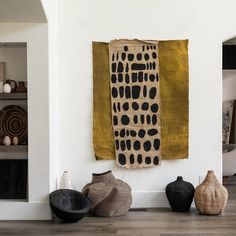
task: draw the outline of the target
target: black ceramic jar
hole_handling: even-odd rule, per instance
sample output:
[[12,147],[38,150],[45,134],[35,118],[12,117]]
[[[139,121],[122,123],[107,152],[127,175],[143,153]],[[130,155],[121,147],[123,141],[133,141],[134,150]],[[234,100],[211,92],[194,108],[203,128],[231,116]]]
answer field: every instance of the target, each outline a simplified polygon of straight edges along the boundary
[[178,212],[185,212],[189,211],[191,204],[193,200],[194,194],[194,186],[190,183],[183,180],[182,176],[178,176],[176,181],[169,183],[166,187],[166,195],[173,211]]

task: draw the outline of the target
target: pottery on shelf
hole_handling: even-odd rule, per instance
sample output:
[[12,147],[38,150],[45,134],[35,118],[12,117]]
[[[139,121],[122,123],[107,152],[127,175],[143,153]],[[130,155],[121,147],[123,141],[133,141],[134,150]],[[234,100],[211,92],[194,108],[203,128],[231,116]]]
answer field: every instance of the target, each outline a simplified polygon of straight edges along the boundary
[[17,84],[15,80],[10,80],[9,84],[11,88],[11,92],[15,92],[17,87]]
[[21,93],[27,92],[26,82],[24,81],[19,81],[17,88],[16,87],[16,92]]
[[15,136],[17,136],[19,140],[19,144],[23,145],[25,140],[27,139],[27,135],[28,131],[27,126],[27,113],[21,106],[15,105],[9,105],[5,107],[0,111],[0,121],[1,119],[0,125],[0,129],[4,135],[6,135],[12,138]]
[[72,184],[69,172],[68,171],[64,171],[62,176],[61,179],[59,187],[61,189],[69,189],[73,190],[75,189],[73,185]]
[[7,83],[6,82],[3,86],[3,93],[11,93],[11,88],[9,84]]
[[189,211],[190,208],[193,200],[194,194],[194,187],[191,183],[184,181],[182,176],[178,176],[176,181],[169,183],[166,187],[166,195],[171,207],[173,211],[178,212],[185,212]]
[[91,200],[92,204],[91,209],[92,213],[98,216],[118,216],[125,215],[129,210],[132,202],[131,189],[129,185],[123,181],[115,178],[110,170],[106,172],[99,174],[93,174],[91,183],[89,183],[83,188],[82,192]]
[[5,136],[3,140],[3,145],[7,146],[11,145],[11,140],[9,136]]
[[226,205],[228,197],[228,192],[226,188],[218,181],[214,173],[214,171],[210,170],[202,183],[195,189],[195,193],[194,198],[197,209],[199,210],[201,214],[212,215],[217,215],[223,212],[224,209]]
[[13,145],[18,145],[19,141],[18,137],[14,136],[16,137],[13,137],[12,142]]

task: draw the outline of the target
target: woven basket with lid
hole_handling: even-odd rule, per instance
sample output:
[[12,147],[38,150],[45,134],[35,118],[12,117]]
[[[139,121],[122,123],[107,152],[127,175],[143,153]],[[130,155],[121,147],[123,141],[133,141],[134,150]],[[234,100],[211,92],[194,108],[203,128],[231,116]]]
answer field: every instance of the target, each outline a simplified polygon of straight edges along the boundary
[[215,172],[211,170],[209,171],[208,171],[207,175],[203,182],[195,189],[194,200],[197,208],[200,212],[201,214],[212,215],[217,215],[222,213],[226,205],[228,197],[228,192],[226,188],[218,181],[214,173]]

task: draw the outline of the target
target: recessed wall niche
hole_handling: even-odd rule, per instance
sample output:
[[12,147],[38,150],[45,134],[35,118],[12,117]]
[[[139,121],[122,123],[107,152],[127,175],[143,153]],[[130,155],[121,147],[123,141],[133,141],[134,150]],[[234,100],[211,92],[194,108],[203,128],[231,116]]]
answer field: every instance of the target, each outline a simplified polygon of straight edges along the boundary
[[[2,183],[5,188],[0,188],[0,199],[27,199],[28,165],[28,114],[27,97],[27,44],[23,42],[1,42],[0,45],[0,183]],[[10,88],[10,92],[4,88],[5,84]],[[23,178],[19,178],[20,175]]]

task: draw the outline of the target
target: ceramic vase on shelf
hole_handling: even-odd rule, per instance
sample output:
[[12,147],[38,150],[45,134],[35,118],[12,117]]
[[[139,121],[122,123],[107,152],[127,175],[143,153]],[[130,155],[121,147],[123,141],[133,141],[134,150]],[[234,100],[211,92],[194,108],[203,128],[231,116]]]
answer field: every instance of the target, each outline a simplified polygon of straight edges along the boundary
[[8,146],[12,145],[11,144],[11,140],[9,136],[5,136],[3,140],[3,145]]
[[3,93],[11,93],[11,88],[9,84],[7,83],[6,82],[3,86]]
[[75,190],[75,188],[72,183],[71,180],[70,176],[68,171],[64,171],[62,176],[61,179],[59,187],[59,189],[68,189]]
[[193,200],[194,194],[194,187],[191,183],[184,181],[182,176],[178,176],[176,181],[169,183],[166,187],[166,192],[167,198],[173,211],[178,212],[185,212],[189,211],[190,208]]
[[18,85],[16,89],[16,92],[20,93],[24,93],[27,92],[26,82],[24,81],[20,81],[19,80]]
[[19,144],[19,140],[18,137],[14,136],[16,137],[13,137],[12,142],[12,144],[16,146],[17,145]]
[[214,171],[210,170],[202,183],[195,189],[195,193],[194,198],[197,209],[199,210],[201,214],[212,215],[217,215],[222,213],[226,205],[228,197],[228,192],[226,188],[218,181],[214,173]]

